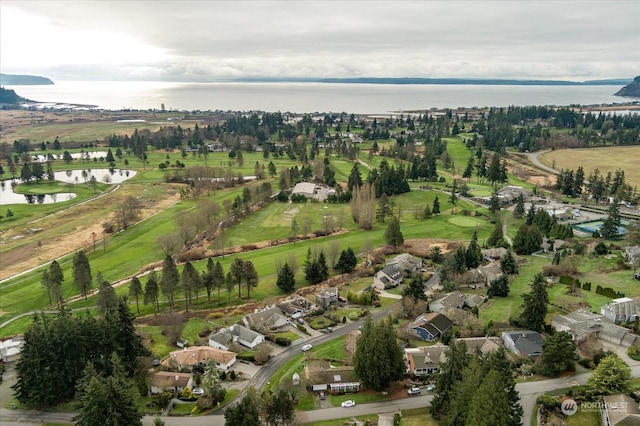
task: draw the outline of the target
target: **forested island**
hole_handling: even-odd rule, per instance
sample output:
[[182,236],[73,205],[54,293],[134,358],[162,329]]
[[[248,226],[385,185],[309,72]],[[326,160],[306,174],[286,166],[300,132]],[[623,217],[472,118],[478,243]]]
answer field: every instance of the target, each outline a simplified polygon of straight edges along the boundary
[[52,80],[46,77],[29,75],[20,75],[4,74],[0,73],[0,85],[53,85],[54,83]]

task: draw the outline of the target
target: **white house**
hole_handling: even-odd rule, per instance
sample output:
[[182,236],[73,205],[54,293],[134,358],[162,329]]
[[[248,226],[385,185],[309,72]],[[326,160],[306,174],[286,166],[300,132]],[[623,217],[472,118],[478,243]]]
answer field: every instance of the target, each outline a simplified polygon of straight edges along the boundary
[[237,343],[242,345],[251,349],[262,343],[265,339],[264,335],[238,324],[236,324],[228,328],[224,328],[216,332],[210,334],[208,340],[211,347],[224,350],[230,350],[232,343]]
[[614,299],[609,303],[602,307],[600,313],[615,323],[624,322],[632,322],[639,318],[640,314],[640,299],[634,299],[626,297]]
[[401,270],[395,265],[387,265],[382,269],[375,274],[373,280],[373,287],[382,290],[389,288],[397,287],[403,279],[403,275]]

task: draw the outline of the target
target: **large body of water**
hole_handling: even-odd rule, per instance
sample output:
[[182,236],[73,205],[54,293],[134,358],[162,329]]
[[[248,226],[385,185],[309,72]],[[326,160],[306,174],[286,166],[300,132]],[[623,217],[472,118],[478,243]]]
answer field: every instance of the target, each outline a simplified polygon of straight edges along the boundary
[[92,105],[109,110],[132,109],[160,109],[162,105],[168,110],[218,110],[247,111],[251,110],[307,113],[320,112],[340,112],[370,114],[381,114],[402,111],[465,107],[552,105],[558,106],[579,105],[622,104],[634,99],[612,96],[620,88],[615,86],[530,86],[468,85],[397,85],[330,83],[238,83],[232,82],[208,83],[57,81],[55,85],[43,86],[7,86],[23,97],[36,101]]

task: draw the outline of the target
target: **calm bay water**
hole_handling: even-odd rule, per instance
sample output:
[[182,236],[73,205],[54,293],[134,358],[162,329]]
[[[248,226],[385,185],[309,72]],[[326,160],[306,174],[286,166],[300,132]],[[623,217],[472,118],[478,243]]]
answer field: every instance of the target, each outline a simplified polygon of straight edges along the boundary
[[231,83],[111,82],[61,81],[49,86],[7,86],[23,97],[36,101],[95,105],[102,109],[114,110],[125,109],[160,109],[163,103],[167,110],[222,110],[245,111],[254,110],[308,113],[317,112],[341,112],[371,114],[437,108],[546,105],[590,105],[624,103],[631,100],[612,95],[620,88],[616,86],[500,86],[478,85],[398,85],[311,83]]

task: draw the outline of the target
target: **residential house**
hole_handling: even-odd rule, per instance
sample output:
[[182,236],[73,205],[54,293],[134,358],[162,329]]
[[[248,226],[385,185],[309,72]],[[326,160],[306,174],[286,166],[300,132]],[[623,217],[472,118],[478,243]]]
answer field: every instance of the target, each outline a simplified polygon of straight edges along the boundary
[[314,303],[307,299],[306,298],[297,296],[279,303],[277,306],[282,312],[291,318],[297,318],[305,316],[309,312],[313,311],[318,308]]
[[375,274],[373,280],[373,287],[380,290],[396,287],[401,283],[403,279],[403,275],[401,270],[395,265],[387,265],[382,269]]
[[21,336],[17,336],[10,339],[0,341],[0,361],[6,363],[15,360],[19,357],[21,349],[24,344],[24,340]]
[[423,262],[421,258],[412,255],[408,253],[403,253],[394,257],[394,258],[387,262],[387,266],[392,265],[396,265],[399,270],[409,273],[413,273],[420,269],[423,265]]
[[316,300],[317,304],[323,308],[321,309],[327,309],[330,305],[338,302],[339,295],[339,291],[337,287],[327,287],[322,289],[319,293],[316,294]]
[[457,342],[464,342],[467,348],[467,352],[470,354],[474,354],[478,352],[484,355],[497,351],[501,347],[503,347],[503,341],[498,337],[492,337],[486,336],[484,337],[462,338],[453,339]]
[[405,358],[407,362],[407,372],[419,376],[425,376],[439,373],[440,366],[446,359],[446,351],[449,347],[447,346],[439,344],[438,345],[426,346],[419,348],[405,348]]
[[296,184],[292,191],[292,195],[300,194],[304,196],[308,199],[311,199],[317,201],[325,201],[330,194],[335,194],[335,190],[329,187],[309,182],[300,182]]
[[211,333],[208,338],[209,342],[209,346],[228,351],[231,347],[232,343],[237,343],[251,349],[254,348],[265,340],[265,336],[262,334],[252,330],[239,324],[236,324],[226,328],[221,329],[217,332]]
[[592,334],[599,339],[606,342],[612,343],[617,346],[629,347],[636,344],[640,343],[640,337],[634,334],[627,328],[617,325],[603,315],[599,314],[593,313],[586,309],[581,309],[565,315],[557,315],[552,318],[552,325],[556,331],[565,331],[572,335],[575,342],[579,343],[583,341]]
[[335,395],[336,394],[354,393],[360,390],[361,384],[354,371],[353,367],[349,366],[343,366],[337,367],[332,365],[325,361],[313,361],[306,364],[304,368],[305,377],[308,385],[308,389],[313,392],[325,391]]
[[191,373],[180,373],[165,371],[160,371],[153,374],[150,385],[150,394],[157,394],[169,391],[174,392],[181,392],[186,388],[192,389],[193,383],[193,377]]
[[228,371],[236,361],[236,353],[208,346],[196,346],[172,352],[162,360],[161,365],[168,369],[181,371],[190,370],[195,366],[204,366],[214,362],[216,368],[223,371]]
[[505,257],[507,253],[507,249],[503,247],[492,248],[482,249],[481,252],[484,259],[490,262],[498,261]]
[[519,331],[506,331],[502,333],[502,340],[506,348],[520,357],[534,360],[541,356],[542,352],[542,348],[544,344],[544,340],[541,335],[537,332],[529,330],[521,330]]
[[601,308],[601,314],[615,323],[624,322],[629,323],[634,321],[640,317],[640,299],[636,298],[634,299],[626,297],[614,299]]
[[487,287],[489,286],[491,282],[501,277],[503,273],[498,262],[493,262],[486,265],[481,266],[477,269],[481,278],[481,282]]
[[462,292],[458,291],[454,291],[433,299],[429,304],[429,310],[432,312],[437,312],[446,315],[450,309],[462,309],[465,303],[466,297]]
[[253,330],[258,330],[262,331],[275,330],[288,324],[288,319],[283,315],[281,310],[277,307],[271,307],[246,316],[242,319],[246,326]]
[[637,264],[640,262],[640,245],[635,245],[637,246],[629,246],[625,248],[623,254],[624,258],[627,263],[632,265]]
[[429,312],[419,316],[412,322],[405,326],[406,331],[419,339],[426,341],[434,341],[447,331],[452,328],[453,322],[445,315],[434,312]]
[[634,399],[627,395],[619,394],[604,396],[603,399],[602,404],[600,404],[601,416],[601,424],[604,426],[623,426],[640,425],[640,408]]

